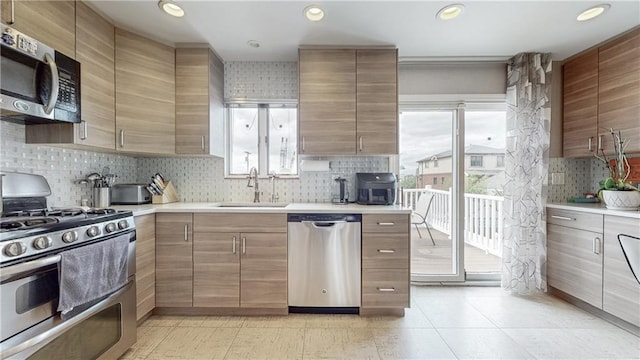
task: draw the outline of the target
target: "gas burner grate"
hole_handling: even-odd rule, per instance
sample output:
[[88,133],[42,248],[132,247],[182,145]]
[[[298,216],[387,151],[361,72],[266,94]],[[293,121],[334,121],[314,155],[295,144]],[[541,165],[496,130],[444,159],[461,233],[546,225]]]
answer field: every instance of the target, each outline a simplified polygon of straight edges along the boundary
[[63,217],[74,216],[85,214],[87,213],[81,208],[68,208],[64,209],[53,209],[47,212],[45,216],[59,216]]
[[19,228],[24,226],[23,223],[16,221],[6,221],[1,223],[0,224],[0,229],[3,230],[11,230]]
[[101,215],[112,214],[116,213],[116,210],[115,209],[107,208],[97,208],[95,209],[91,209],[87,211],[87,214],[96,215]]

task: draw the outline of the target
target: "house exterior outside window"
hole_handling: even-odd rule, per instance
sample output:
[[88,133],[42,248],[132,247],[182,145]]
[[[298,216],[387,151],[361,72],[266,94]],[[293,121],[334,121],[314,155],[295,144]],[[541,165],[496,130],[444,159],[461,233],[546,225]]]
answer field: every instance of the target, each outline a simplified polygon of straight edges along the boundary
[[437,177],[433,177],[433,185],[437,185]]
[[483,156],[475,155],[476,156],[472,155],[470,157],[470,167],[483,167]]
[[499,167],[504,167],[504,155],[498,155],[497,157],[497,161],[496,166]]

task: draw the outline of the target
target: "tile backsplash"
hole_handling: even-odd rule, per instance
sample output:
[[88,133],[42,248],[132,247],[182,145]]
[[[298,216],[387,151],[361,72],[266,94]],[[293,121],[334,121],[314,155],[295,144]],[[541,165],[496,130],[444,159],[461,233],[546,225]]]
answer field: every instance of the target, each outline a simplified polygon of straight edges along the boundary
[[298,67],[297,62],[262,62],[240,61],[234,61],[232,62],[225,62],[224,87],[224,95],[225,99],[238,99],[265,100],[269,99],[290,100],[296,100],[298,97]]

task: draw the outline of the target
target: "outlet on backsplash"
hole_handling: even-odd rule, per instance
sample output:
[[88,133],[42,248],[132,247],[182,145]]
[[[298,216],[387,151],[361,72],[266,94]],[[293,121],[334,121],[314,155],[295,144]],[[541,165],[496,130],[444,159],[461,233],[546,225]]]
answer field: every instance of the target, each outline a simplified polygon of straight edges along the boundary
[[565,183],[565,174],[561,172],[559,173],[552,173],[551,176],[551,185],[564,185]]

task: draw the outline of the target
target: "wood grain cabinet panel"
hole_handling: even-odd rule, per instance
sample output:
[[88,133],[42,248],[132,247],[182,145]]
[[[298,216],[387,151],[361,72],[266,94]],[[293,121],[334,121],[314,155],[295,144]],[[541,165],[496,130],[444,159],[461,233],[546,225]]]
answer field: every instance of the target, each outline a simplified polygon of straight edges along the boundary
[[623,138],[628,139],[627,153],[640,153],[640,27],[604,45],[599,48],[598,85],[598,130],[602,138],[602,145],[607,153],[613,153],[613,139],[608,133],[607,129],[613,128],[621,131]]
[[[193,264],[193,307],[239,307],[240,303],[240,239],[238,233],[210,232],[195,230],[194,235]],[[196,213],[195,226],[200,222]]]
[[95,12],[82,2],[77,2],[76,7],[75,54],[76,60],[81,63],[81,124],[64,123],[31,125],[26,126],[26,143],[48,143],[77,145],[110,150],[115,150],[115,98],[114,51],[115,45],[114,26]]
[[362,308],[405,308],[410,306],[409,299],[410,299],[409,288],[409,268],[402,269],[363,269],[362,280]]
[[[636,280],[627,263],[618,238],[618,234],[626,234],[634,236],[639,236],[640,230],[640,226],[637,219],[611,216],[605,216],[604,233],[604,249],[603,310],[616,316],[636,326],[640,326],[640,285]],[[640,254],[635,253],[636,258],[640,257]]]
[[173,48],[121,29],[116,29],[115,41],[116,111],[116,134],[117,138],[116,147],[118,151],[138,153],[169,154],[175,154],[175,52]]
[[[594,49],[569,61],[563,65],[563,157],[582,157],[591,156],[597,147],[598,97],[598,49]],[[591,139],[591,149],[588,147]]]
[[362,269],[374,268],[382,269],[387,268],[407,268],[409,265],[409,244],[406,233],[391,234],[385,233],[364,233],[362,240]]
[[240,285],[241,290],[240,307],[263,308],[286,308],[288,303],[287,288],[287,233],[240,233],[241,241],[247,243],[241,247],[242,251]]
[[136,227],[136,288],[137,310],[137,320],[139,320],[152,311],[155,307],[155,281],[156,263],[155,259],[156,255],[155,250],[155,213],[149,215],[137,216],[134,218]]
[[358,49],[356,57],[356,112],[357,150],[358,154],[398,154],[398,99],[397,76],[397,49]]
[[156,307],[192,307],[193,294],[193,222],[191,213],[157,213],[156,218]]
[[221,60],[208,48],[177,48],[176,53],[176,154],[204,154],[220,156],[224,156],[224,106],[223,101],[224,66]]
[[[76,1],[41,1],[19,0],[2,0],[2,22],[49,46],[66,55],[73,58],[75,54],[75,37],[76,35],[75,20]],[[13,12],[14,18],[10,19]]]

